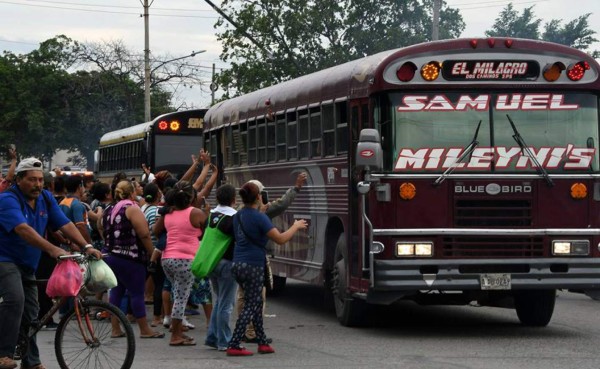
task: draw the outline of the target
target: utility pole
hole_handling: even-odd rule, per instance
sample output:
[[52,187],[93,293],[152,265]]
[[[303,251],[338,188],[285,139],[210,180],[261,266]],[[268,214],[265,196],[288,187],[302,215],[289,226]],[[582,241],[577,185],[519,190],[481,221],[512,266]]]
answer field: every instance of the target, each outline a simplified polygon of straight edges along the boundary
[[149,36],[149,6],[148,0],[143,0],[144,14],[145,38],[144,61],[145,65],[144,82],[144,118],[145,122],[151,121],[151,111],[150,88],[150,80],[151,76],[150,69],[150,59]]
[[211,106],[214,105],[215,96],[215,92],[217,88],[216,84],[215,83],[215,63],[213,63],[212,66],[212,75],[210,88],[211,90]]
[[434,0],[433,3],[433,13],[432,34],[432,40],[434,41],[439,40],[439,21],[441,5],[441,0]]

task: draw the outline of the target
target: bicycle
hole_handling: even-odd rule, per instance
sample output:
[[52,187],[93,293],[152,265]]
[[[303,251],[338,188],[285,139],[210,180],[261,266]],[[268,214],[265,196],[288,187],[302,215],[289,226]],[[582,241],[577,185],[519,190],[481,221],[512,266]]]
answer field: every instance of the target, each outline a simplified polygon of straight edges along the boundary
[[[78,293],[74,298],[73,306],[60,320],[55,333],[55,352],[58,363],[61,369],[87,368],[112,368],[129,369],[133,362],[135,354],[135,339],[132,327],[125,315],[119,308],[109,303],[93,299],[88,299],[87,295],[91,292],[85,287],[85,280]],[[29,339],[37,333],[50,321],[59,308],[66,304],[70,297],[59,297],[54,299],[51,309],[38,321],[32,322],[27,337],[20,338],[14,359],[18,359],[26,353]],[[94,257],[80,254],[60,256],[59,259],[72,259],[81,265],[87,265]],[[124,335],[112,337],[111,317],[116,318]],[[48,280],[38,280],[37,284],[42,284]]]

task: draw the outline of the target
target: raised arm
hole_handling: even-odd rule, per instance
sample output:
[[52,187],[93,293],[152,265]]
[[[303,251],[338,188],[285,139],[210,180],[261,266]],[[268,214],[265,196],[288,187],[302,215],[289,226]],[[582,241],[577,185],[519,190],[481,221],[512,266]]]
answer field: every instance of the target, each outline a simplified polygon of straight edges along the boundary
[[207,197],[210,193],[216,182],[218,177],[218,168],[213,164],[209,164],[208,167],[211,168],[212,172],[211,176],[206,184],[206,185],[203,186],[199,192],[198,196],[201,198],[203,197]]
[[308,227],[305,219],[299,219],[294,222],[294,224],[284,232],[280,232],[276,227],[272,228],[267,234],[268,238],[280,245],[281,245],[289,241],[298,230],[305,229]]
[[[196,171],[198,165],[202,163],[206,165],[210,163],[210,156],[208,152],[207,152],[202,149],[200,149],[198,157],[192,155],[192,164],[191,166],[182,177],[181,180],[191,181],[191,180],[193,176]],[[204,178],[205,179],[206,177],[206,173]]]
[[271,219],[282,214],[291,204],[294,200],[296,196],[300,191],[306,180],[307,176],[306,172],[302,172],[298,174],[294,187],[290,187],[282,197],[278,199],[268,203],[265,207],[264,213]]
[[9,181],[12,182],[14,181],[15,171],[17,163],[17,158],[16,149],[12,148],[9,149],[9,154],[11,161],[11,163],[9,169],[5,178]]

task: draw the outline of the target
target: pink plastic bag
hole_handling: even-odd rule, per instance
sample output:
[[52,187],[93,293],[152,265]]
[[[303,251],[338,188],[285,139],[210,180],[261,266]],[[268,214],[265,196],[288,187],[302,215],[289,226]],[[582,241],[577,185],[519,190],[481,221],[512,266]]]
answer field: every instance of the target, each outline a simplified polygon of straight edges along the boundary
[[68,259],[58,263],[55,268],[50,277],[47,284],[46,293],[49,297],[69,297],[76,296],[78,293],[82,284],[83,278],[83,274],[78,264],[72,260]]

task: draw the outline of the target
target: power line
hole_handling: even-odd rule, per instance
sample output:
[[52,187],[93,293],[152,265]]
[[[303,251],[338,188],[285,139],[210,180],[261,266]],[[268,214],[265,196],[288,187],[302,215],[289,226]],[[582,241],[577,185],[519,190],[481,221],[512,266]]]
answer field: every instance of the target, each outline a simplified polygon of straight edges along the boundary
[[17,43],[21,44],[34,45],[39,45],[39,43],[27,42],[19,41],[15,41],[3,39],[0,39],[0,42]]
[[[31,7],[44,8],[56,9],[65,10],[87,12],[98,13],[121,14],[134,15],[138,16],[140,13],[125,12],[95,9],[85,9],[64,7],[33,4],[28,4],[18,3],[7,1],[0,1],[0,3],[14,5],[27,6]],[[158,17],[165,17],[188,18],[216,19],[216,16],[206,16],[188,15],[166,14],[152,14],[153,16]]]
[[[87,7],[113,8],[132,9],[139,9],[139,6],[128,6],[116,5],[94,4],[87,4],[68,2],[59,1],[39,0],[20,0],[22,1],[54,4],[73,5]],[[198,12],[213,12],[209,9],[189,9],[167,8],[153,7],[153,10],[170,11],[175,11]]]
[[[501,0],[499,1],[493,1],[474,3],[468,3],[451,5],[449,4],[450,7],[456,7],[460,10],[469,10],[487,8],[500,7],[508,5],[512,3],[514,5],[519,5],[535,3],[546,2],[551,0],[535,0],[519,2],[515,2],[507,0]],[[490,5],[477,5],[479,4],[492,4]]]

